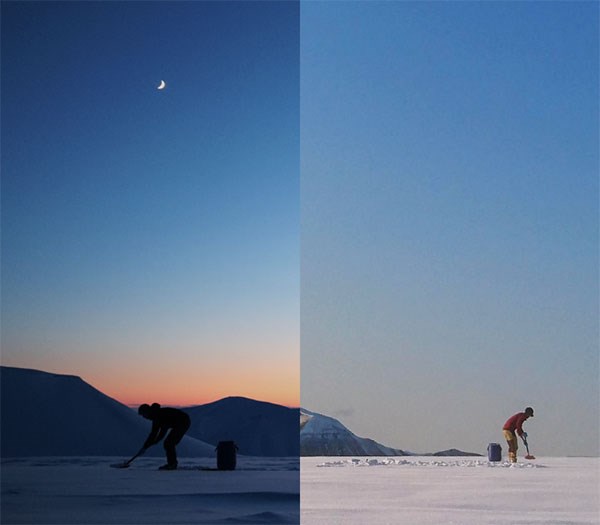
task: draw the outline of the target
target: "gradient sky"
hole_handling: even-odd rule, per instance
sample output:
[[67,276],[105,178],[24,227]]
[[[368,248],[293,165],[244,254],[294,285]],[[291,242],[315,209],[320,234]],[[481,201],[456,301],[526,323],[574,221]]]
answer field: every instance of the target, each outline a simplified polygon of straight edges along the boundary
[[301,8],[301,398],[303,407],[337,417],[356,433],[392,446],[419,452],[455,447],[484,454],[489,442],[503,442],[501,428],[507,417],[531,404],[536,416],[525,425],[535,455],[599,455],[598,265],[598,2],[305,2]]
[[[299,401],[299,12],[298,3],[108,2],[2,2],[2,364],[78,375],[106,393],[126,403],[159,401],[164,404],[196,404],[235,394],[295,406]],[[163,78],[168,85],[163,92],[155,89]]]

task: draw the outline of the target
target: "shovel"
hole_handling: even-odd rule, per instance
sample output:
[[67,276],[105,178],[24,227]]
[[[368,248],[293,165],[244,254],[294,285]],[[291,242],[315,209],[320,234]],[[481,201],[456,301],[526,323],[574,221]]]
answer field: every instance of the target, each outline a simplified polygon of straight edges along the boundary
[[535,456],[531,455],[529,449],[527,440],[524,436],[523,439],[523,441],[526,447],[527,451],[527,455],[525,455],[525,459],[531,460],[535,460],[536,459]]
[[115,468],[128,468],[133,461],[133,460],[144,453],[146,449],[143,446],[132,458],[126,461],[120,463],[112,464],[111,463],[110,467]]

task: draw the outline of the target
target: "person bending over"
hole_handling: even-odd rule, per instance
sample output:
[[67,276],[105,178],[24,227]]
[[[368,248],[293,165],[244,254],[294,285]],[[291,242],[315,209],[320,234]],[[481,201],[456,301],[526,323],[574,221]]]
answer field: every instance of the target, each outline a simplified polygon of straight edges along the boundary
[[531,407],[527,407],[524,412],[520,412],[510,417],[505,423],[503,427],[503,433],[508,445],[508,453],[509,461],[515,463],[517,462],[517,450],[518,448],[517,433],[524,441],[527,437],[527,433],[523,431],[522,426],[525,421],[530,417],[533,417],[534,413],[533,409]]
[[162,407],[157,402],[151,405],[143,404],[138,408],[138,414],[153,422],[150,433],[143,446],[144,450],[161,441],[169,431],[163,445],[166,453],[167,463],[159,468],[162,470],[172,470],[176,469],[178,465],[176,453],[176,446],[181,440],[189,428],[191,423],[189,415],[178,409],[167,407]]

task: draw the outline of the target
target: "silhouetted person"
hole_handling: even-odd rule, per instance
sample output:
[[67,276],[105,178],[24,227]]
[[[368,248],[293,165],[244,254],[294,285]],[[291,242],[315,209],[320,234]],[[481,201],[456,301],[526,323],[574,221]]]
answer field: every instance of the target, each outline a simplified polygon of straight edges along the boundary
[[138,414],[147,419],[152,421],[152,428],[149,435],[144,444],[143,448],[146,449],[162,440],[169,431],[163,445],[166,452],[167,463],[159,468],[163,470],[172,470],[176,469],[178,465],[175,446],[179,443],[190,426],[190,419],[189,415],[178,409],[166,407],[162,408],[159,403],[154,403],[150,406],[147,404],[142,404],[138,410]]

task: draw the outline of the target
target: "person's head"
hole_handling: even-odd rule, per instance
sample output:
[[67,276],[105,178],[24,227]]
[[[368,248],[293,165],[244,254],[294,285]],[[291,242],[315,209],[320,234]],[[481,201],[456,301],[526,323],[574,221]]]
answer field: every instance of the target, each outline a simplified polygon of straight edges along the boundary
[[527,407],[524,412],[527,417],[533,417],[534,415],[534,411],[532,407]]
[[153,419],[153,416],[157,409],[160,409],[160,404],[154,402],[151,406],[147,404],[142,404],[138,409],[138,414],[147,419]]
[[142,416],[147,419],[151,418],[150,417],[150,411],[151,413],[150,406],[147,404],[142,404],[138,409],[138,414]]

